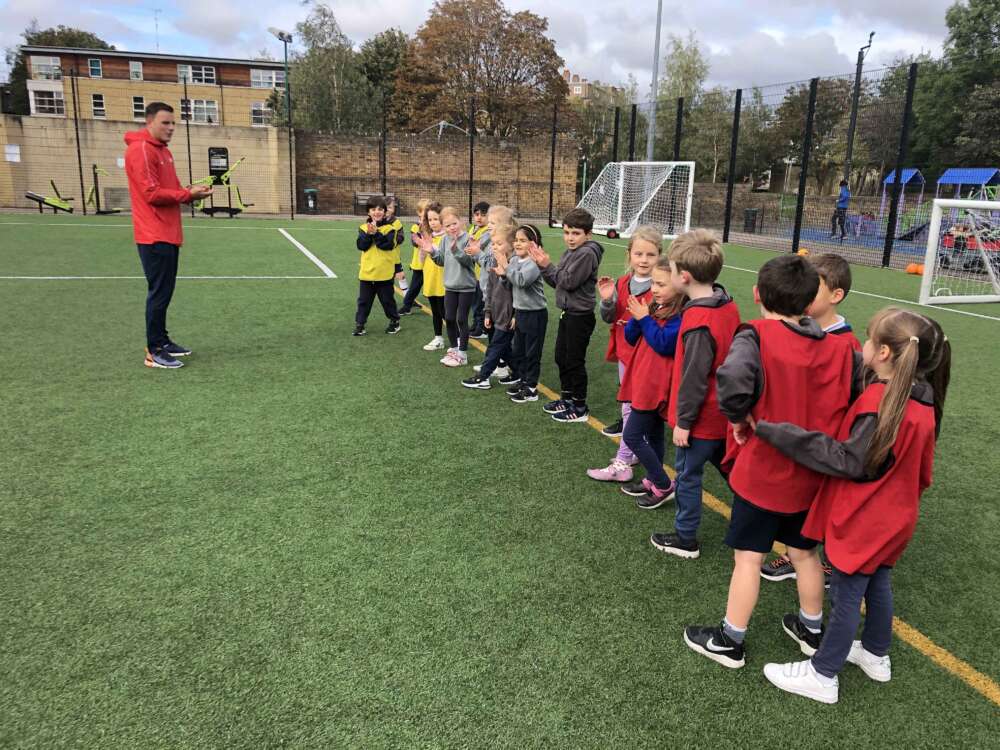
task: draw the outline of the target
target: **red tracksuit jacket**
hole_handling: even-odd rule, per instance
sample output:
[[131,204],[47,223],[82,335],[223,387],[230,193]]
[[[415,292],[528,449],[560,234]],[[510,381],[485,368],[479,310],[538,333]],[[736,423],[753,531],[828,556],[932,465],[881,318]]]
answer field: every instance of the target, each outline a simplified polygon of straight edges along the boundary
[[190,191],[182,187],[177,177],[171,152],[166,145],[153,137],[144,127],[142,130],[126,133],[125,167],[128,180],[135,242],[139,244],[168,243],[179,246],[183,243],[180,205],[191,201],[192,197]]

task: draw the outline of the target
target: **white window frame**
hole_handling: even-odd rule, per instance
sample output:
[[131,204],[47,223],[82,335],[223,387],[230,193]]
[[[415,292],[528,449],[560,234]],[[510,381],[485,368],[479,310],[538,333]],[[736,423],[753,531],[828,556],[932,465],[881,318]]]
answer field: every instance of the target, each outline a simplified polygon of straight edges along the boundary
[[[88,58],[88,72],[90,78],[100,79],[103,78],[103,66],[101,58]],[[97,75],[94,74],[94,69],[96,63]]]
[[573,93],[576,95],[581,95],[582,93],[582,85],[574,85],[573,89]]
[[250,121],[252,127],[266,127],[272,125],[273,111],[268,101],[256,101],[251,103]]
[[35,80],[62,80],[61,62],[59,57],[47,56],[41,56],[31,55],[32,78]]
[[[132,113],[133,119],[140,120],[145,120],[145,101],[143,96],[132,96]],[[139,113],[136,110],[136,106],[138,102],[140,109]]]
[[[94,119],[106,119],[107,117],[106,102],[103,93],[93,93],[91,97],[92,115]],[[100,100],[100,106],[98,106],[97,101],[98,97]]]
[[251,68],[251,88],[260,89],[284,89],[285,83],[283,70],[266,69],[261,69]]
[[[64,117],[66,113],[65,106],[65,99],[62,91],[48,90],[32,90],[32,104],[33,110],[32,114],[37,115],[55,117]],[[38,101],[39,95],[52,95],[52,101],[51,109],[56,111],[43,111]]]
[[143,65],[142,61],[129,60],[129,76],[130,80],[134,80],[143,81]]
[[[189,84],[217,85],[216,72],[215,65],[189,64],[177,64],[178,83],[183,83],[186,77]],[[210,70],[210,76],[206,75]],[[196,68],[198,77],[196,79]]]
[[[191,122],[195,124],[215,125],[219,124],[218,100],[192,99],[190,108],[191,114]],[[214,120],[209,118],[214,114]]]

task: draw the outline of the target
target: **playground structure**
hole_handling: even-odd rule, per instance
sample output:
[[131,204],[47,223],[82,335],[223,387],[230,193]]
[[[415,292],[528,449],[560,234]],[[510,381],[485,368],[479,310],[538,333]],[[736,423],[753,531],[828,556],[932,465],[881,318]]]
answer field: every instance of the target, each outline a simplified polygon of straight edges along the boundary
[[211,175],[197,180],[192,184],[211,186],[222,186],[226,188],[227,198],[227,204],[223,206],[216,206],[214,193],[208,197],[206,206],[206,199],[195,201],[194,208],[213,218],[218,213],[225,213],[232,219],[254,204],[244,202],[238,186],[231,182],[232,175],[246,157],[239,158],[233,165],[220,175]]
[[99,178],[101,176],[110,177],[110,173],[93,163],[92,167],[93,177],[93,183],[87,195],[85,202],[85,206],[92,206],[97,215],[109,215],[121,213],[122,208],[102,208],[101,202]]
[[50,185],[54,195],[50,196],[46,196],[30,191],[25,193],[26,198],[37,203],[38,207],[39,213],[44,213],[44,207],[50,207],[54,215],[61,211],[69,213],[73,213],[73,206],[69,203],[75,199],[71,197],[63,198],[56,185],[54,180],[50,180]]

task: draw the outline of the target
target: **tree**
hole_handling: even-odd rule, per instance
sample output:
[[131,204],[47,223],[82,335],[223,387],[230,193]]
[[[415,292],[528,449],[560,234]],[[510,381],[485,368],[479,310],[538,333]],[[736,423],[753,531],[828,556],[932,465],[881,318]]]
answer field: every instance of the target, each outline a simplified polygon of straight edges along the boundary
[[720,87],[715,87],[699,96],[693,109],[689,112],[687,121],[690,132],[686,153],[694,157],[702,174],[711,173],[711,182],[715,183],[720,178],[719,171],[720,166],[728,157],[731,140],[733,112],[733,98],[731,94]]
[[703,92],[710,67],[702,52],[694,31],[690,30],[686,40],[673,34],[668,37],[663,72],[659,86],[659,98],[674,103],[678,97],[685,97],[686,105],[695,103]]
[[416,131],[443,119],[469,128],[472,105],[475,97],[476,118],[474,125],[477,129],[501,137],[517,132],[528,133],[544,130],[549,122],[553,104],[566,98],[567,87],[558,71],[563,62],[556,52],[553,41],[546,36],[547,20],[527,11],[511,14],[499,0],[438,0],[407,50],[399,75],[398,89],[402,118]]
[[[820,79],[818,86],[808,170],[815,180],[819,191],[824,192],[831,186],[833,177],[843,163],[846,153],[846,130],[849,117],[852,82],[846,79]],[[788,89],[785,98],[777,110],[776,134],[788,147],[783,155],[792,159],[801,159],[808,106],[809,86],[804,84]]]
[[749,91],[745,91],[741,107],[741,115],[737,159],[737,176],[749,176],[751,184],[756,184],[756,176],[771,168],[786,155],[786,147],[782,142],[776,126],[776,112],[764,99],[763,91],[757,86]]
[[955,153],[959,162],[968,165],[981,165],[994,166],[1000,163],[1000,134],[997,127],[997,114],[1000,110],[1000,79],[989,84],[981,84],[974,87],[968,98],[959,134],[955,139]]
[[[36,19],[21,33],[25,45],[52,46],[112,50],[114,47],[92,33],[87,31],[61,25],[45,29],[39,29]],[[13,112],[19,114],[28,114],[30,110],[27,91],[27,67],[21,51],[21,45],[16,45],[7,49],[5,54],[6,62],[11,71],[10,78]]]

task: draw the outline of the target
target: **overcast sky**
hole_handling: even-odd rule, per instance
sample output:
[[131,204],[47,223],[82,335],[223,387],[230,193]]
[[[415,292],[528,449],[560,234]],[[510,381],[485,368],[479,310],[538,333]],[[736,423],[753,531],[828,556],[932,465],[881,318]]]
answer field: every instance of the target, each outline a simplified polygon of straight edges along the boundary
[[[874,29],[875,42],[866,65],[876,67],[906,53],[927,52],[939,57],[946,30],[943,14],[953,0],[787,0],[783,4],[761,0],[698,0],[686,3],[664,0],[663,33],[683,35],[694,29],[711,62],[710,82],[734,87],[802,80],[813,76],[852,72],[858,49]],[[269,25],[290,30],[309,10],[296,0],[273,0],[262,5],[209,0],[90,0],[85,4],[75,0],[0,0],[0,44],[4,49],[21,40],[19,34],[34,17],[43,28],[61,24],[90,30],[122,50],[156,51],[154,9],[159,7],[159,48],[162,52],[219,56],[250,57],[266,47],[277,60],[281,57],[281,44],[266,32]],[[651,0],[611,3],[602,0],[506,0],[510,10],[529,9],[548,18],[557,49],[572,71],[592,80],[620,83],[633,73],[643,94],[649,91],[656,8]],[[380,4],[355,0],[349,3],[330,2],[343,29],[356,44],[391,25],[412,33],[427,17],[432,0],[385,0]],[[371,13],[374,7],[385,9],[377,17]],[[1,68],[0,78],[6,78],[7,69]]]

